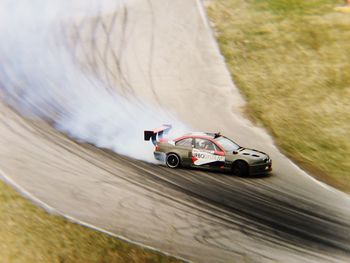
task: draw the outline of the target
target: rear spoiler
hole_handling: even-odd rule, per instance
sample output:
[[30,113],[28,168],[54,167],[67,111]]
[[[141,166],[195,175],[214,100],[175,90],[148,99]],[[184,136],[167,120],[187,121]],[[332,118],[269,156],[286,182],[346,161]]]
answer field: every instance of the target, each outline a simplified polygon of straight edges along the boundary
[[162,139],[164,134],[166,134],[172,127],[172,125],[167,124],[163,124],[162,126],[153,130],[149,131],[144,131],[144,139],[145,141],[149,141],[151,139],[153,144],[156,145],[157,141],[157,137],[158,135],[158,139]]

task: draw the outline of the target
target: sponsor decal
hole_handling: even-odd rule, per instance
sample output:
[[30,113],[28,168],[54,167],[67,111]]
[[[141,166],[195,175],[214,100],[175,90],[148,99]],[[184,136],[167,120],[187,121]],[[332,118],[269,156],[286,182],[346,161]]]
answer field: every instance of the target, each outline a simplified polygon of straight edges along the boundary
[[213,151],[207,151],[203,150],[193,149],[192,152],[192,161],[194,165],[202,165],[217,162],[225,162],[225,156],[215,155],[215,152]]

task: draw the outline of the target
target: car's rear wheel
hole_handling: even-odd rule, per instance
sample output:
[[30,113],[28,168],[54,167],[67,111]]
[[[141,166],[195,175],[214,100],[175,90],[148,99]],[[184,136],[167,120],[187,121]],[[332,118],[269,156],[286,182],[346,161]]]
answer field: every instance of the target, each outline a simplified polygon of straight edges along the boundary
[[178,155],[174,153],[171,153],[167,155],[166,160],[166,164],[169,168],[173,168],[174,169],[179,167],[181,163],[180,157]]
[[236,161],[233,165],[232,169],[232,173],[235,175],[242,177],[245,177],[249,175],[249,168],[247,163],[243,161]]

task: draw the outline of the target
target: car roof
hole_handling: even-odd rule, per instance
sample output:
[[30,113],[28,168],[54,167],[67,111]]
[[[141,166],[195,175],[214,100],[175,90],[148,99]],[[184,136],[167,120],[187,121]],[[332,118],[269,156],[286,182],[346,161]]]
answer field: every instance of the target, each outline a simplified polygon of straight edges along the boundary
[[187,136],[192,136],[196,137],[194,136],[206,137],[210,139],[214,139],[222,135],[219,134],[221,133],[217,133],[201,132],[192,132],[184,135]]

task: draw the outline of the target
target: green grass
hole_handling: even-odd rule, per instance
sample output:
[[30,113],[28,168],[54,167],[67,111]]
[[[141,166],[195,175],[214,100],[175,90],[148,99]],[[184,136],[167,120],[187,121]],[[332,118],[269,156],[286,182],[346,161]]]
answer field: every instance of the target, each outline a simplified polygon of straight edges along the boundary
[[281,149],[301,166],[320,179],[345,191],[350,192],[350,14],[336,12],[334,8],[344,3],[343,1],[319,0],[222,0],[208,2],[208,13],[214,25],[221,50],[226,60],[235,82],[247,99],[249,116],[256,121],[263,123],[273,136]]
[[41,209],[32,204],[19,195],[10,187],[0,181],[0,223],[1,221],[0,234],[1,239],[0,246],[0,262],[20,262],[31,263],[50,262],[65,263],[120,262],[179,262],[178,260],[126,243],[112,237],[67,221],[58,216],[49,215]]
[[337,1],[327,0],[306,0],[308,1],[302,0],[255,0],[255,6],[272,12],[276,14],[283,15],[289,15],[287,16],[295,15],[320,14],[327,11],[329,6],[335,3]]

